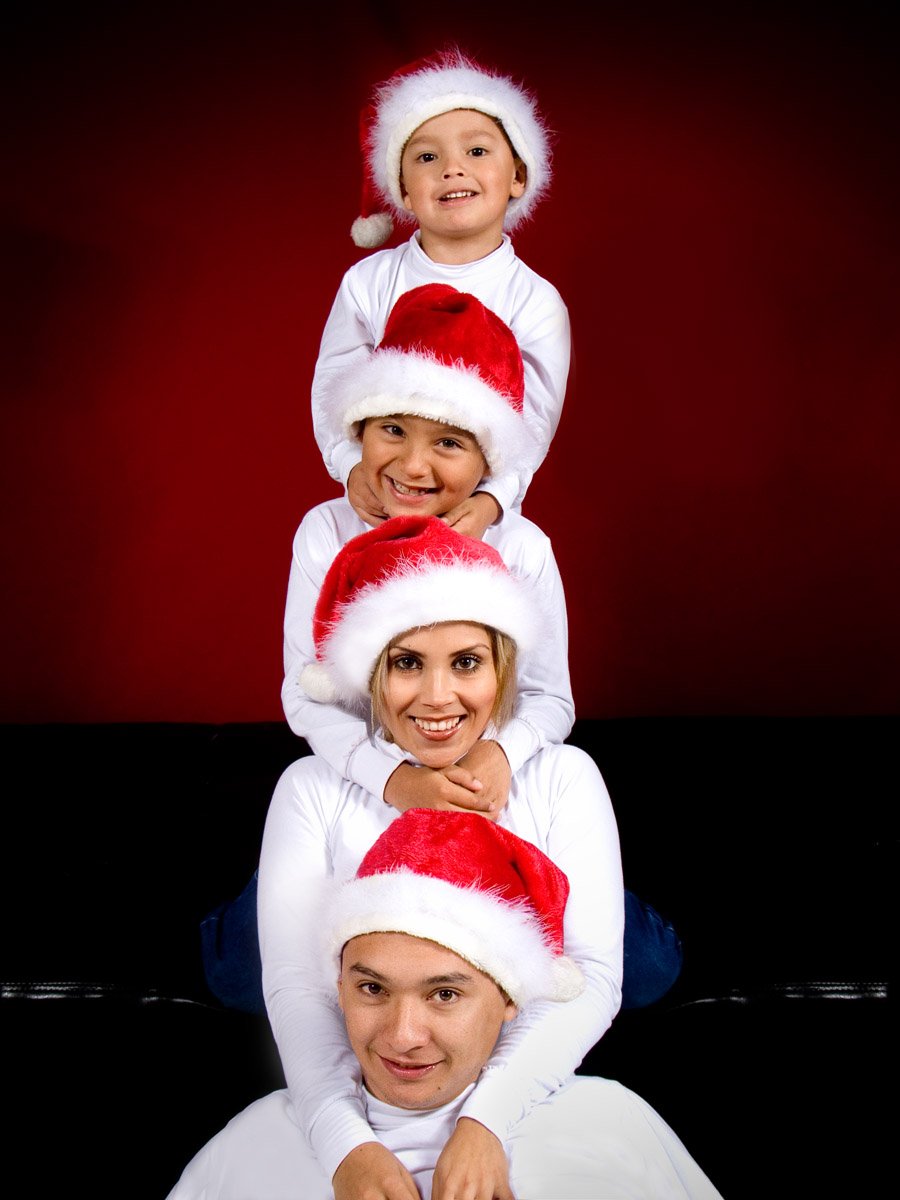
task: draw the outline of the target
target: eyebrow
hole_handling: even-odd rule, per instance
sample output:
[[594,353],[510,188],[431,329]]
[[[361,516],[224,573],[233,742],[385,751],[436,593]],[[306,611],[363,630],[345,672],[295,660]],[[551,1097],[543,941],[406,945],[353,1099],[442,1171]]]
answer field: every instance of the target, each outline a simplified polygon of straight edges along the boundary
[[[477,651],[482,653],[491,651],[491,646],[487,643],[476,643],[470,646],[456,649],[452,652],[453,656],[464,654],[469,654]],[[410,647],[404,647],[401,642],[389,647],[389,654],[411,654],[416,655],[422,652]]]
[[[424,417],[420,419],[432,424],[448,434],[456,435],[469,440],[477,445],[477,438],[470,430],[431,418]],[[387,421],[395,421],[399,423],[415,414],[399,412],[388,414],[379,419]]]
[[[425,985],[430,986],[449,984],[460,984],[472,982],[472,976],[463,972],[451,972],[426,978],[420,982]],[[389,978],[362,963],[356,963],[349,967],[350,972],[370,978],[377,982],[388,983]]]
[[[462,130],[459,134],[464,140],[492,135],[502,136],[502,132],[493,119],[485,116],[485,124],[475,124]],[[406,144],[406,148],[413,147],[420,144],[428,144],[436,140],[435,135],[413,134]]]

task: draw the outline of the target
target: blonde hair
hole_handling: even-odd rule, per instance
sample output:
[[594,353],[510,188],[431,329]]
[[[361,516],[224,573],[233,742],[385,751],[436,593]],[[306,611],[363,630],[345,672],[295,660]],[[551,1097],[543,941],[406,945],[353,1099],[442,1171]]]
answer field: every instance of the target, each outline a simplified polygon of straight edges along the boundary
[[[506,634],[489,626],[483,626],[489,638],[497,686],[496,694],[489,719],[501,730],[512,717],[516,706],[518,685],[517,672],[517,647],[515,641]],[[394,638],[384,647],[375,663],[369,682],[369,691],[374,722],[383,727],[385,739],[392,740],[389,732],[385,727],[386,700],[390,650],[413,630],[405,630]]]

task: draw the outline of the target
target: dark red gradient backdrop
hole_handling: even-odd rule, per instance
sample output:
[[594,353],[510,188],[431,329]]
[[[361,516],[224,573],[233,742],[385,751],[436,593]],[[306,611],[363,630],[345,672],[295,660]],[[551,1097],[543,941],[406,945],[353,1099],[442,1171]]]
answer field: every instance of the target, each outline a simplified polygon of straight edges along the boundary
[[569,597],[573,680],[580,717],[662,714],[848,714],[898,711],[900,667],[898,554],[900,362],[898,112],[892,37],[864,5],[829,18],[813,7],[735,23],[680,4],[577,18],[560,6],[460,5],[431,16],[418,5],[345,2],[311,21],[296,4],[73,6],[70,15],[15,15],[6,42],[7,134],[2,181],[6,280],[3,428],[3,721],[250,721],[279,719],[281,624],[292,534],[306,507],[335,494],[312,439],[307,394],[322,325],[342,272],[357,256],[348,233],[359,199],[356,114],[371,81],[450,40],[533,85],[557,134],[554,193],[515,242],[522,257],[561,288],[574,319],[575,369],[559,434],[527,498],[526,513],[552,535]]

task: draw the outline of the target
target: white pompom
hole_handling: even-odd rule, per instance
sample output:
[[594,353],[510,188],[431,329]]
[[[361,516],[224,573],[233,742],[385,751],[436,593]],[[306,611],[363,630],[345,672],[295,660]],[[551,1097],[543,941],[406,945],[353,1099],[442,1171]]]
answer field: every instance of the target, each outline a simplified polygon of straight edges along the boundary
[[310,698],[319,702],[332,703],[337,699],[337,693],[333,683],[325,667],[316,661],[305,666],[301,672],[299,679],[300,685]]
[[359,217],[354,220],[351,229],[351,236],[354,243],[361,248],[371,249],[382,245],[392,233],[394,223],[389,213],[377,213],[367,217]]

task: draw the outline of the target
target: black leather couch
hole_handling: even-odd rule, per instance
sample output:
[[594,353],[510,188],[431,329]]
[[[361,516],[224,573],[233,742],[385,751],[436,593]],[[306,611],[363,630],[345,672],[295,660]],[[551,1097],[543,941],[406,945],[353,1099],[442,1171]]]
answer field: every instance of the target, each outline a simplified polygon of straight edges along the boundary
[[[643,718],[578,722],[570,740],[592,753],[603,772],[619,819],[626,884],[675,922],[685,946],[684,972],[670,994],[650,1008],[621,1013],[581,1069],[618,1078],[650,1100],[680,1135],[728,1200],[776,1196],[854,1197],[879,1195],[887,1188],[894,1065],[889,1000],[893,964],[897,721],[894,717],[730,718]],[[3,824],[3,1074],[9,1111],[5,1176],[30,1194],[162,1198],[194,1151],[237,1110],[283,1081],[265,1018],[224,1010],[206,990],[199,957],[198,921],[211,907],[239,891],[255,867],[269,796],[284,765],[309,750],[282,725],[49,725],[3,726],[7,787]]]

